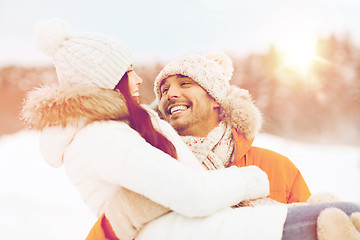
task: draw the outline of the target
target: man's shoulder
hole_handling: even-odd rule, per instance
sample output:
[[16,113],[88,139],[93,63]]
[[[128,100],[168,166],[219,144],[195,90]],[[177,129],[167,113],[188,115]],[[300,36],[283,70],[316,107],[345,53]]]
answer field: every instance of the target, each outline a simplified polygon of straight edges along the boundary
[[249,150],[247,154],[247,157],[251,159],[252,161],[257,162],[263,162],[263,164],[270,164],[274,166],[279,165],[280,165],[287,168],[292,168],[297,169],[296,167],[291,160],[287,157],[281,154],[271,150],[263,148],[257,147],[252,146]]

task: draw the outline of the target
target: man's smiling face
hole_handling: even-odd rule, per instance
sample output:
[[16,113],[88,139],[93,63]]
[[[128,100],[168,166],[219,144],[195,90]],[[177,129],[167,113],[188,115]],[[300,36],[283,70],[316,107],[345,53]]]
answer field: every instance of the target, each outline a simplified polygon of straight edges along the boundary
[[168,122],[177,130],[180,135],[205,136],[219,123],[218,118],[218,112],[219,104],[212,99],[203,88],[190,78],[180,75],[173,75],[163,80],[160,87],[160,110]]

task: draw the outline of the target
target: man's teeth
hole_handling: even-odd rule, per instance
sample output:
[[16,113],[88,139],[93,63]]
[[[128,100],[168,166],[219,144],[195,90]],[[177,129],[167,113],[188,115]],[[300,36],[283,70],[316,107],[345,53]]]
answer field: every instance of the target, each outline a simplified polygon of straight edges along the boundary
[[182,111],[187,110],[187,106],[174,106],[176,107],[172,107],[170,110],[170,113],[173,114],[179,111]]

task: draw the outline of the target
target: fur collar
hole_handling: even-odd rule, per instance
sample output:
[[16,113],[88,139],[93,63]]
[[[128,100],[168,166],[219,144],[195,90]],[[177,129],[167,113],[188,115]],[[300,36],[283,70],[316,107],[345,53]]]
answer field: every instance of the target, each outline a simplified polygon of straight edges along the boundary
[[53,84],[32,90],[28,93],[23,106],[22,115],[22,119],[26,122],[27,126],[40,130],[46,127],[59,126],[63,127],[72,126],[77,126],[90,123],[94,121],[111,120],[126,120],[128,113],[124,98],[121,94],[112,90],[102,89],[97,87],[87,86],[80,84]]

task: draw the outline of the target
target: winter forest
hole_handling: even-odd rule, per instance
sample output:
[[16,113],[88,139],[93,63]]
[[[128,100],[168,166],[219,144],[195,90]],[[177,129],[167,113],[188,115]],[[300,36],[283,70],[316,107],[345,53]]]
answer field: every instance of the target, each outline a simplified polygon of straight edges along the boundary
[[[353,43],[350,36],[342,37],[333,35],[326,38],[320,39],[313,43],[313,53],[308,53],[300,49],[288,57],[275,47],[269,47],[268,51],[243,57],[239,57],[229,52],[234,64],[234,74],[232,78],[232,84],[239,86],[250,91],[257,105],[261,109],[264,119],[263,132],[291,139],[315,143],[342,144],[360,146],[360,46]],[[0,134],[11,133],[21,129],[24,127],[19,118],[22,100],[26,91],[41,84],[56,82],[56,74],[54,68],[49,66],[27,68],[18,66],[7,66],[0,69],[0,107],[1,117]],[[135,69],[144,81],[141,90],[144,103],[149,103],[154,99],[153,86],[153,80],[165,64],[161,62],[136,64]]]

